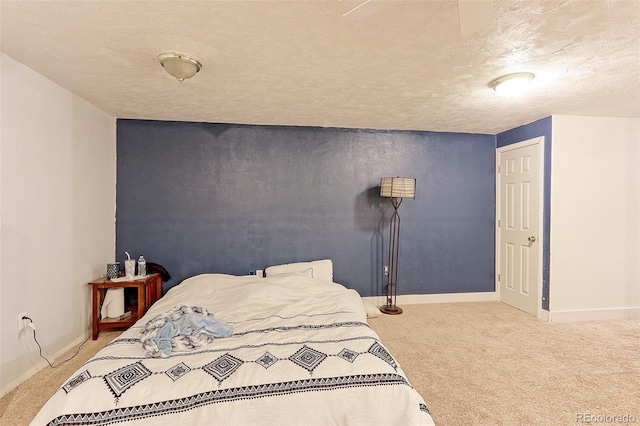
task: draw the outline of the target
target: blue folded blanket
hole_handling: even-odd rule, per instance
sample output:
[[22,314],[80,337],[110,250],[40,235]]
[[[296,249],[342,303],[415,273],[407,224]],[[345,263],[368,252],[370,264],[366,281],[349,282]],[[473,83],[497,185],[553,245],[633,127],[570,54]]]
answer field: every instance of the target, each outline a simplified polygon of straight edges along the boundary
[[210,343],[216,338],[228,337],[232,335],[232,326],[216,318],[204,308],[196,306],[190,307],[183,305],[178,305],[169,311],[159,315],[148,322],[142,331],[140,340],[149,357],[169,357],[173,351],[180,352],[191,351]]

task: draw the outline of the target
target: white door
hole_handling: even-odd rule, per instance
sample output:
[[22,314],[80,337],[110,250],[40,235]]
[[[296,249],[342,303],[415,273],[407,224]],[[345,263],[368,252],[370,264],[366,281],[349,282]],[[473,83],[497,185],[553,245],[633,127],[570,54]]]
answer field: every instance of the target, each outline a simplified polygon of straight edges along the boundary
[[498,149],[498,156],[497,197],[499,201],[497,240],[498,280],[500,300],[505,303],[528,313],[538,316],[541,305],[541,262],[542,254],[541,233],[542,213],[541,178],[542,174],[541,157],[543,138],[540,137]]

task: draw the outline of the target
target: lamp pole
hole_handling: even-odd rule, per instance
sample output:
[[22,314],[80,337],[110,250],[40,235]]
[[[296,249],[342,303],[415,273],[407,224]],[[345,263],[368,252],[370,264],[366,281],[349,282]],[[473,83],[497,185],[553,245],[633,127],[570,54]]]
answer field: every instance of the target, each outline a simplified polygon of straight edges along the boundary
[[403,198],[392,197],[391,200],[394,210],[390,219],[389,234],[388,265],[388,269],[386,272],[387,277],[386,292],[386,304],[379,309],[384,313],[393,315],[402,313],[402,309],[396,305],[397,292],[398,274],[399,249],[400,241],[400,217],[398,211]]
[[400,248],[400,217],[398,211],[404,197],[415,199],[416,193],[416,178],[382,177],[380,183],[380,196],[391,199],[394,210],[390,218],[389,231],[388,263],[385,270],[387,281],[385,290],[386,304],[380,308],[381,312],[393,315],[402,313],[402,309],[396,305],[398,280],[399,246]]

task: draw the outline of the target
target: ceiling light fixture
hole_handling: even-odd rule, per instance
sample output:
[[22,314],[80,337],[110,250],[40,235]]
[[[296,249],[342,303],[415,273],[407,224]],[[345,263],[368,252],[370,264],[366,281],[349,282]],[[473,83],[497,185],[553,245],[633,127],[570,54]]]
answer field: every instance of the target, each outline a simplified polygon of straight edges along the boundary
[[187,54],[175,52],[163,52],[158,57],[160,63],[168,73],[174,77],[180,82],[192,77],[202,68],[202,64],[199,59]]
[[511,96],[516,95],[524,91],[535,77],[534,73],[526,72],[519,72],[501,76],[493,80],[488,85],[497,92]]

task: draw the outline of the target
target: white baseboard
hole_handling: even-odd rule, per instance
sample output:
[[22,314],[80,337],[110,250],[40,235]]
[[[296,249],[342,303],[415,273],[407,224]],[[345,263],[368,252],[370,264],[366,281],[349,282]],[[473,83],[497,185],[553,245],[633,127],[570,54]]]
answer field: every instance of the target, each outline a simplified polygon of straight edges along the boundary
[[[38,357],[38,365],[34,365],[14,380],[4,386],[0,390],[0,398],[3,397],[31,377],[43,369],[49,367],[48,363],[43,359]],[[84,336],[81,336],[57,352],[51,357],[47,357],[55,366],[55,360],[62,355],[71,349],[79,345],[92,334],[90,329]]]
[[561,311],[553,311],[549,312],[549,322],[563,322],[586,321],[612,320],[631,319],[636,319],[640,318],[640,307],[636,307],[634,308],[622,308],[600,309],[581,310]]
[[[441,303],[475,302],[497,301],[498,300],[496,292],[474,292],[472,293],[456,293],[434,294],[400,295],[397,296],[396,304],[399,306],[404,305],[418,304]],[[381,306],[385,304],[385,296],[372,296],[363,298],[370,301],[377,306]]]

